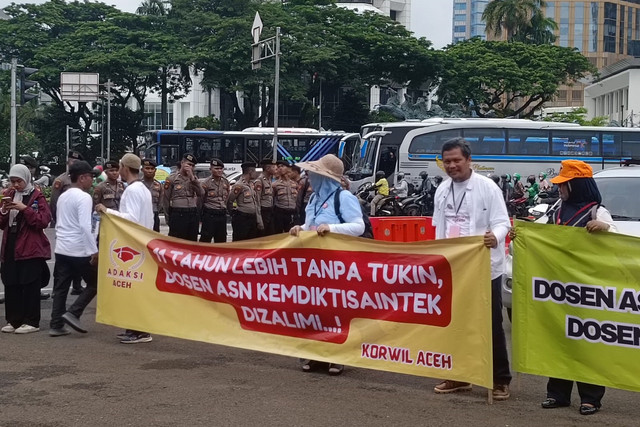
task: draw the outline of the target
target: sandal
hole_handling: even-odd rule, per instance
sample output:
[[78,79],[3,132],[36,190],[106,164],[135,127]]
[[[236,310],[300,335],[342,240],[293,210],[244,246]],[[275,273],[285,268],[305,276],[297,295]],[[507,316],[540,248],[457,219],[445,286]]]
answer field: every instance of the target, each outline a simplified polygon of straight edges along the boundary
[[579,408],[579,413],[582,415],[590,415],[594,414],[598,412],[599,408],[591,404],[581,404]]

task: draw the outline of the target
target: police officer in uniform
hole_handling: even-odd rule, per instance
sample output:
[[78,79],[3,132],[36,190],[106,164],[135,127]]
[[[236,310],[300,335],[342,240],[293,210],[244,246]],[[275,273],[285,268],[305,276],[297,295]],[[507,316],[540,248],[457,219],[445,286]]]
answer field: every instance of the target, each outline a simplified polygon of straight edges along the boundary
[[198,209],[199,203],[203,195],[203,189],[193,170],[197,160],[195,156],[190,153],[186,153],[183,158],[180,164],[180,169],[176,172],[171,174],[166,180],[164,186],[163,206],[165,214],[169,216],[168,222],[169,228],[169,236],[180,238],[193,241],[197,241],[199,226]]
[[[71,181],[67,171],[57,177],[54,182],[52,188],[50,200],[50,208],[52,216],[52,226],[56,225],[55,224],[56,218],[56,207],[59,196],[71,186]],[[79,153],[75,151],[69,151],[67,161],[67,169],[76,161],[80,160],[84,160],[84,157]]]
[[160,229],[159,210],[163,197],[163,186],[159,181],[155,180],[155,176],[157,165],[155,161],[151,159],[143,159],[142,161],[143,183],[149,190],[152,196],[152,204],[154,216],[154,221],[153,230],[159,233]]
[[[253,186],[253,182],[257,176],[255,163],[243,163],[241,166],[243,173],[238,181],[232,188],[227,201],[227,211],[232,212],[233,242],[250,239],[257,237],[259,229],[263,229],[263,226],[259,202]],[[237,206],[235,210],[233,210],[234,201]]]
[[107,208],[115,210],[119,210],[120,199],[124,190],[124,184],[118,180],[119,174],[119,162],[114,160],[110,160],[105,163],[104,169],[107,179],[96,186],[93,193],[93,199],[94,207],[99,204],[103,205]]
[[202,206],[202,224],[200,242],[210,243],[213,237],[214,243],[223,243],[227,241],[227,202],[230,192],[230,185],[228,181],[224,176],[224,163],[219,159],[213,158],[210,163],[211,176],[202,182],[203,193]]
[[281,160],[277,162],[278,174],[278,179],[273,185],[274,207],[274,222],[275,234],[279,233],[288,232],[294,224],[294,216],[296,212],[297,188],[298,183],[292,180],[290,176],[291,166],[288,162]]
[[272,187],[273,179],[276,168],[276,164],[269,159],[267,159],[262,161],[263,172],[254,183],[254,187],[261,207],[261,213],[264,229],[259,232],[260,237],[274,234],[273,213],[273,191]]
[[[52,217],[51,227],[54,227],[56,220],[56,211],[57,201],[61,194],[71,187],[71,179],[66,171],[55,179],[52,187],[49,205]],[[73,279],[72,286],[71,295],[80,295],[83,291],[81,275],[80,277],[79,275]],[[67,160],[67,170],[74,162],[84,160],[84,157],[78,152],[69,150]]]

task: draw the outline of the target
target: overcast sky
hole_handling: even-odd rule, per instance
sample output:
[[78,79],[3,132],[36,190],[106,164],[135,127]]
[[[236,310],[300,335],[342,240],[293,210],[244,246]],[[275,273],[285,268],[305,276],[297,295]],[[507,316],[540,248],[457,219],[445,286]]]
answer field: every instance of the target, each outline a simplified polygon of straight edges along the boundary
[[[453,0],[412,0],[412,19],[411,30],[419,37],[425,37],[433,42],[434,47],[440,48],[450,43],[452,38],[452,8]],[[107,0],[103,3],[114,5],[124,11],[130,12],[134,12],[141,2],[137,0]],[[17,3],[43,3],[45,0],[13,0]],[[12,0],[0,0],[0,9],[12,4]]]

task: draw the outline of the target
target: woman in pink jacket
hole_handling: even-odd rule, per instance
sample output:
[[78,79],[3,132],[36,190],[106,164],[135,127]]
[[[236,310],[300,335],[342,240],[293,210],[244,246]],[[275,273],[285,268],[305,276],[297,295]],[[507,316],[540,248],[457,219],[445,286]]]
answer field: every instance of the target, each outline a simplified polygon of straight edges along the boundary
[[51,219],[50,209],[43,194],[32,185],[30,173],[26,166],[19,164],[12,167],[9,174],[11,185],[4,193],[0,205],[0,227],[3,231],[0,259],[0,275],[5,287],[5,306],[7,325],[1,328],[1,332],[24,334],[39,331],[40,313],[40,288],[49,278],[49,269],[45,261],[51,257],[51,246],[44,232]]

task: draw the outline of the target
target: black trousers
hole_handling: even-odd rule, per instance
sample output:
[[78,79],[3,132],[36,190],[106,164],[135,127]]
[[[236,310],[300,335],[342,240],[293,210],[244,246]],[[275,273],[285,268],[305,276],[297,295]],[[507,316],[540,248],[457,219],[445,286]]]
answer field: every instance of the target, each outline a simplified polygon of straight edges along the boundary
[[263,223],[264,229],[258,231],[259,236],[266,236],[274,234],[274,216],[273,207],[265,208],[267,207],[261,207],[261,216]]
[[274,234],[284,233],[288,233],[293,226],[294,222],[295,209],[283,209],[278,207],[274,207]]
[[[55,254],[54,280],[53,295],[53,302],[50,325],[51,329],[58,329],[63,327],[64,323],[61,316],[67,311],[79,318],[82,314],[84,310],[97,294],[97,266],[92,266],[89,261],[91,257],[73,257],[59,254]],[[66,301],[70,284],[74,277],[79,274],[87,285],[71,306],[67,310]]]
[[226,210],[215,210],[204,208],[202,214],[202,225],[200,235],[200,242],[210,243],[213,239],[215,243],[223,243],[227,241],[227,219]]
[[[549,378],[547,386],[547,397],[556,399],[557,402],[563,404],[570,404],[573,381],[554,378]],[[601,400],[605,393],[605,386],[595,385],[585,383],[577,382],[578,392],[581,400],[581,404],[591,404],[597,408],[601,408]]]
[[241,212],[235,212],[232,217],[233,239],[234,242],[256,238],[258,233],[257,226],[257,220],[256,215],[249,214]]
[[159,214],[158,212],[154,212],[154,219],[153,230],[156,232],[160,232],[160,223]]
[[37,280],[24,284],[9,284],[5,283],[5,314],[7,322],[15,328],[17,328],[25,324],[38,328],[41,317],[40,310],[40,293],[41,281],[38,277]]
[[493,353],[493,367],[494,385],[506,385],[510,384],[512,377],[510,371],[505,333],[503,326],[503,319],[502,290],[501,288],[502,278],[501,276],[491,281],[492,291],[492,331]]
[[197,241],[199,228],[199,221],[197,208],[171,208],[169,218],[169,236],[180,238],[192,241]]

